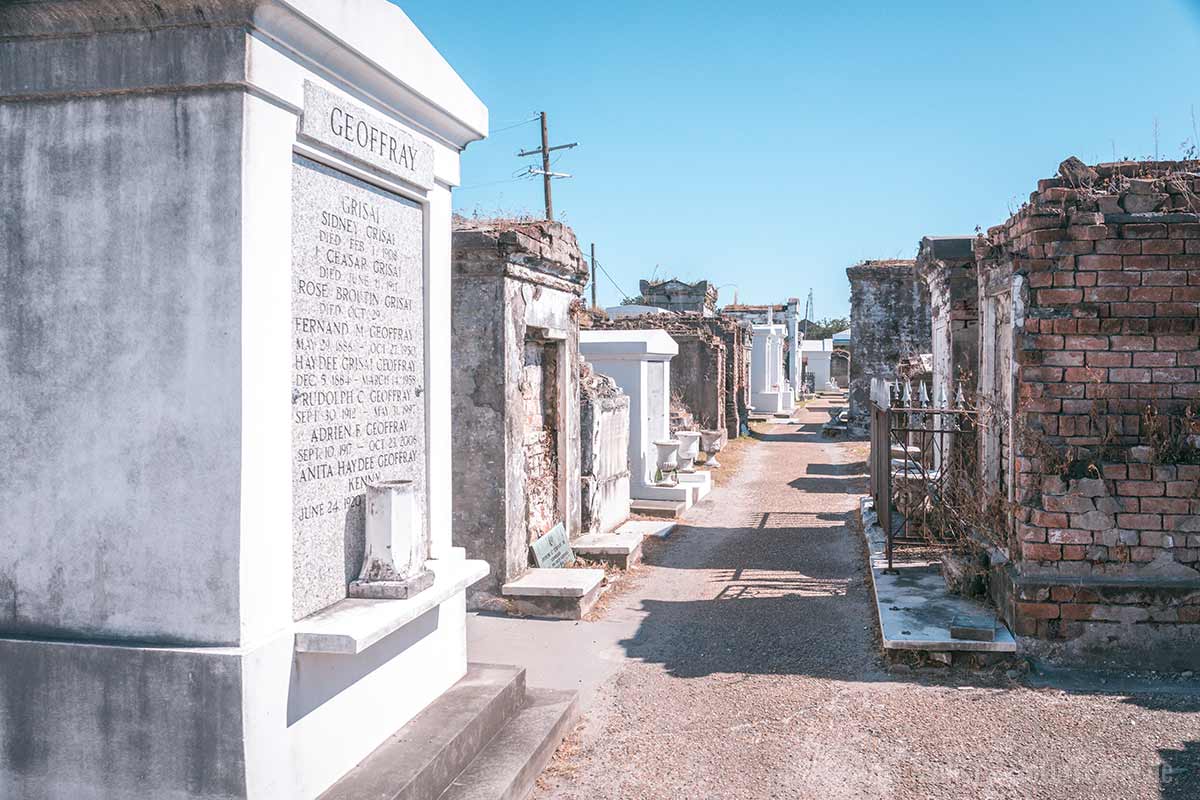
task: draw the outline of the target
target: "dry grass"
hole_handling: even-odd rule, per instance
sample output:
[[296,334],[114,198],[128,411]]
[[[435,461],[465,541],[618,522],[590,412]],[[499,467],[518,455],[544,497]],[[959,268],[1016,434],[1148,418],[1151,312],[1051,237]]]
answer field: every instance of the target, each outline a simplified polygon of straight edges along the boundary
[[579,755],[582,750],[582,735],[586,720],[578,723],[574,729],[565,737],[556,750],[550,762],[538,777],[536,781],[537,787],[544,791],[550,789],[554,782],[564,779],[571,779],[579,767]]
[[[743,436],[727,442],[724,449],[716,456],[722,467],[711,470],[713,486],[724,486],[731,482],[740,469],[750,448],[758,445],[761,441],[751,436]],[[708,454],[704,454],[705,459]]]

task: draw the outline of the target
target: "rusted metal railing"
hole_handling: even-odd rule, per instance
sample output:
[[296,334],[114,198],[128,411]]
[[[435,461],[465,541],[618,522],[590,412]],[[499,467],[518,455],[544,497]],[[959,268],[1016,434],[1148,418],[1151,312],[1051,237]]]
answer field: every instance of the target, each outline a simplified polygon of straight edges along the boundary
[[967,405],[960,388],[953,405],[943,396],[931,399],[925,385],[919,383],[915,397],[911,383],[899,385],[877,379],[872,382],[871,420],[870,489],[881,528],[885,531],[888,568],[892,570],[895,546],[907,544],[952,545],[968,537],[980,503],[976,410]]

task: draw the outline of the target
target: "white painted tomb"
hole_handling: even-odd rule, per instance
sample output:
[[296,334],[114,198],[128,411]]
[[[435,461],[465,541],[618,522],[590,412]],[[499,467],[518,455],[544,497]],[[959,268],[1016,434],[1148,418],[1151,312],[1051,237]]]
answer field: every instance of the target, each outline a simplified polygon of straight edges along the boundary
[[[450,211],[462,148],[487,134],[488,111],[403,12],[385,0],[116,0],[70,3],[36,1],[0,5],[0,127],[7,222],[0,234],[0,270],[8,277],[0,299],[0,336],[12,356],[0,361],[0,458],[11,467],[0,487],[0,795],[5,797],[314,798],[466,674],[464,589],[488,570],[451,546]],[[394,513],[407,532],[382,529],[374,545],[402,542],[406,554],[363,571],[365,485],[376,480],[411,481],[417,502]],[[361,572],[363,597],[347,597]]]
[[752,326],[751,381],[751,407],[756,413],[769,415],[785,413],[794,408],[794,397],[783,374],[783,351],[785,339],[785,326],[776,324],[759,324]]
[[679,353],[677,343],[663,330],[621,330],[603,331],[585,330],[580,332],[580,352],[596,371],[612,378],[630,398],[630,429],[629,444],[630,496],[635,499],[677,502],[689,508],[697,498],[696,484],[659,485],[655,480],[657,457],[655,442],[669,440],[670,398],[670,360]]
[[801,354],[804,366],[804,375],[813,375],[812,382],[814,392],[823,392],[828,387],[831,376],[833,349],[833,340],[829,339],[803,340]]

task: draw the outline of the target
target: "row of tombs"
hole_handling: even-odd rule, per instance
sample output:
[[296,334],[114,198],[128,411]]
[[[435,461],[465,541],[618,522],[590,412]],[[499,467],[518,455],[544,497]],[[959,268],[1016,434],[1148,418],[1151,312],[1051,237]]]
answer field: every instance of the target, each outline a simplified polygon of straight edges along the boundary
[[0,457],[7,467],[0,503],[0,796],[30,798],[522,797],[578,714],[574,693],[527,687],[522,667],[467,663],[467,605],[579,617],[594,598],[600,576],[588,569],[557,569],[540,584],[530,558],[552,564],[579,554],[628,566],[641,544],[630,511],[674,515],[707,493],[715,454],[744,428],[756,402],[784,409],[793,399],[779,363],[781,331],[688,319],[624,330],[582,309],[585,270],[572,232],[557,224],[452,223],[451,206],[463,149],[488,135],[488,110],[400,8],[387,0],[114,0],[104,3],[0,3],[0,125],[6,212],[1,234]]
[[569,569],[576,557],[624,568],[638,562],[644,536],[671,528],[629,517],[674,518],[707,495],[712,487],[711,471],[725,442],[746,432],[751,414],[790,416],[797,400],[784,372],[782,325],[751,325],[724,317],[682,313],[608,315],[581,303],[588,271],[572,230],[558,222],[455,219],[452,244],[452,334],[458,343],[453,356],[452,415],[453,419],[454,543],[491,564],[490,576],[471,587],[467,603],[473,608],[580,618],[594,603],[606,578],[603,569]]
[[849,268],[854,359],[850,371],[850,426],[865,432],[869,426],[886,428],[872,436],[872,485],[890,488],[874,502],[892,545],[907,539],[951,545],[950,587],[988,598],[1028,651],[1092,663],[1191,670],[1200,658],[1200,169],[1198,161],[1126,162],[1089,166],[1071,157],[1006,222],[972,236],[924,237],[915,260],[866,261]]

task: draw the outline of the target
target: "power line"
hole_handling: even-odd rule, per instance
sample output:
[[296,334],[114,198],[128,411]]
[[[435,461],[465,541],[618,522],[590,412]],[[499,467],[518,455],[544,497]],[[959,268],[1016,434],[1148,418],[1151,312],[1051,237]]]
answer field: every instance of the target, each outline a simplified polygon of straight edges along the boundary
[[623,299],[628,299],[632,296],[627,293],[624,290],[607,271],[601,262],[596,261],[595,264],[606,276],[622,296]]
[[489,136],[531,123],[540,119],[537,115],[531,117],[499,128],[495,128],[489,131]]

